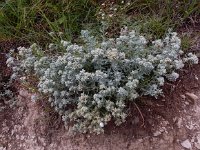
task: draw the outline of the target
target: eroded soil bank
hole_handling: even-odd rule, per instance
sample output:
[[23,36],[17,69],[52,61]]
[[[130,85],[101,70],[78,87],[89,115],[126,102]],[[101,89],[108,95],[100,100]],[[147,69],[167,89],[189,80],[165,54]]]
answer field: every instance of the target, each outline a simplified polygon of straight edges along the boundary
[[30,97],[32,95],[23,89],[19,89],[18,102],[18,106],[14,109],[5,109],[3,113],[0,116],[1,123],[0,124],[0,149],[5,150],[56,150],[54,149],[63,150],[124,150],[181,150],[185,148],[188,149],[200,149],[200,71],[200,65],[195,66],[182,71],[182,75],[179,81],[173,84],[169,83],[165,88],[166,96],[157,100],[153,99],[144,99],[148,103],[140,105],[142,114],[144,118],[144,125],[141,126],[143,122],[141,115],[137,111],[133,111],[132,117],[127,119],[127,123],[119,127],[113,127],[111,123],[107,128],[105,133],[97,136],[88,134],[86,135],[73,135],[69,130],[65,129],[58,115],[54,114],[45,107],[45,104],[39,104],[31,102]]

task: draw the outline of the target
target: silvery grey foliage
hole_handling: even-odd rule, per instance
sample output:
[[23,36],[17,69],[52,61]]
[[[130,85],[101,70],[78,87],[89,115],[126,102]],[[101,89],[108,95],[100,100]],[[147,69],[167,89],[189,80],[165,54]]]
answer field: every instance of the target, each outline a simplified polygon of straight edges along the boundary
[[176,70],[183,68],[185,63],[189,62],[194,64],[198,64],[198,59],[195,54],[189,53],[185,57],[181,48],[181,41],[175,32],[169,32],[164,39],[159,39],[150,43],[145,38],[134,31],[130,31],[126,28],[121,31],[120,37],[113,39],[105,39],[102,41],[98,41],[85,30],[81,32],[83,41],[80,45],[71,43],[67,41],[62,40],[60,45],[52,44],[49,45],[51,51],[60,47],[66,50],[63,55],[50,55],[37,56],[43,52],[35,43],[29,48],[20,47],[18,65],[13,65],[14,58],[9,58],[7,62],[9,66],[15,67],[14,75],[24,76],[33,74],[39,78],[38,89],[41,93],[47,94],[52,107],[59,112],[66,124],[73,122],[74,124],[73,129],[84,133],[89,131],[90,132],[100,133],[104,131],[105,126],[112,118],[118,126],[124,122],[127,116],[126,101],[133,101],[137,98],[144,95],[148,95],[156,97],[163,93],[161,88],[167,78],[170,81],[176,81],[179,76]]
[[1,72],[0,73],[0,112],[4,110],[7,107],[13,108],[11,107],[15,106],[16,102],[15,94],[14,93],[11,89],[11,82],[9,80],[5,80]]

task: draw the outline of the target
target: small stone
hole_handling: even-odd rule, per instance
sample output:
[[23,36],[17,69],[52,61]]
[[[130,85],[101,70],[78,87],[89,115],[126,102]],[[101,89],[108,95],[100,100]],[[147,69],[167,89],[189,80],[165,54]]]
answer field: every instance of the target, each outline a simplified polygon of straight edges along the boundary
[[185,105],[189,105],[189,101],[188,103],[186,100]]
[[191,149],[192,147],[192,146],[189,140],[188,139],[184,141],[181,143],[181,147],[182,146],[187,149]]
[[154,135],[155,137],[160,135],[163,134],[159,131],[157,131],[153,133],[153,137]]
[[195,79],[198,80],[198,76],[196,75],[195,74]]
[[15,131],[13,129],[11,132],[11,135],[14,135]]
[[199,99],[198,96],[193,93],[188,93],[187,91],[186,95],[194,102],[198,100]]
[[138,139],[138,142],[143,142],[143,139]]
[[182,122],[183,122],[182,118],[179,118],[177,122],[177,127],[180,128],[181,128]]
[[100,127],[103,128],[104,127],[104,123],[102,122],[100,122]]

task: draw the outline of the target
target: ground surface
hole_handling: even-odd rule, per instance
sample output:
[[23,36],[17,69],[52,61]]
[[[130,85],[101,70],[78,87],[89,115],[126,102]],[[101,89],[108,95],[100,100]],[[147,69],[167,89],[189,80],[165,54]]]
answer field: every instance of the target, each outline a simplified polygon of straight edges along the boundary
[[[129,108],[132,110],[129,119],[128,117],[126,123],[119,127],[114,127],[111,123],[106,129],[104,134],[98,135],[74,135],[67,129],[65,129],[59,116],[51,111],[47,104],[43,103],[34,103],[30,101],[31,94],[26,91],[25,89],[18,87],[19,94],[18,95],[18,105],[13,109],[6,109],[0,113],[0,150],[180,150],[189,149],[196,150],[200,149],[200,65],[196,65],[192,67],[188,66],[182,70],[180,79],[175,83],[167,83],[164,88],[165,97],[161,97],[157,100],[146,96],[136,103],[140,110],[135,106],[130,104]],[[199,56],[200,46],[200,36],[195,34],[195,43],[191,50],[195,51]],[[1,64],[0,69],[5,71],[5,68]],[[186,33],[193,35],[194,31],[192,31]],[[0,49],[5,47],[0,43]],[[4,55],[2,52],[1,57],[1,61]],[[11,41],[11,49],[13,44]]]

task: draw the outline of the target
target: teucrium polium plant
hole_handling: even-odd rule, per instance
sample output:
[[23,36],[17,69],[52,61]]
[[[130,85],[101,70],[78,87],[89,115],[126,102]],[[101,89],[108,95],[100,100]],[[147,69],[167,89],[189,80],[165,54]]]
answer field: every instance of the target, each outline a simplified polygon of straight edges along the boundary
[[44,52],[38,45],[34,44],[30,48],[18,47],[19,55],[16,61],[12,57],[7,60],[8,66],[13,66],[13,77],[33,75],[39,78],[38,87],[38,91],[49,96],[49,102],[62,117],[66,124],[73,123],[73,129],[84,133],[89,132],[99,133],[104,131],[104,127],[112,118],[118,126],[124,122],[127,116],[126,103],[129,101],[133,101],[137,98],[144,95],[148,95],[156,97],[162,94],[162,87],[166,79],[170,81],[176,81],[179,75],[176,71],[184,67],[184,63],[188,63],[198,64],[198,59],[195,54],[190,53],[185,55],[180,47],[181,41],[175,32],[169,32],[164,39],[159,39],[150,43],[145,38],[134,31],[130,31],[126,28],[121,31],[120,37],[113,39],[105,39],[102,41],[98,41],[85,30],[81,32],[83,41],[80,45],[65,41],[61,41],[60,45],[50,44],[50,48],[61,49],[65,51],[62,55],[52,55],[44,54]]
[[2,72],[0,70],[0,114],[3,110],[4,111],[5,108],[9,107],[11,108],[15,106],[17,101],[16,100],[14,93],[12,90],[12,85],[10,81],[9,80],[5,80],[5,77],[4,77]]

